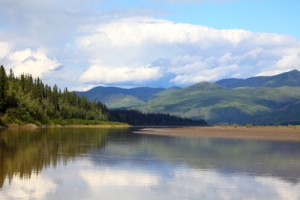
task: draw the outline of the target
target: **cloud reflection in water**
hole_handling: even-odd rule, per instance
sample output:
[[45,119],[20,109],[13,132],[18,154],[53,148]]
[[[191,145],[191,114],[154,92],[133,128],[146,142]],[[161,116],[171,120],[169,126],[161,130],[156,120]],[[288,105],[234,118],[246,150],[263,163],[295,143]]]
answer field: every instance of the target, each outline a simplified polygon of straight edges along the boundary
[[[171,199],[201,199],[212,200],[219,199],[223,200],[232,199],[261,199],[284,200],[296,200],[300,199],[300,181],[294,183],[270,176],[252,176],[244,174],[223,173],[212,170],[204,170],[192,168],[185,165],[181,165],[159,166],[155,170],[147,168],[147,166],[134,165],[127,166],[123,165],[113,166],[104,164],[96,165],[87,160],[77,160],[65,166],[61,166],[53,170],[46,170],[39,175],[30,177],[29,179],[21,179],[15,176],[10,184],[6,181],[3,187],[0,191],[0,199],[58,199],[62,197],[68,198],[69,197],[83,199],[116,199],[120,198],[125,199],[162,199],[166,200]],[[164,166],[164,170],[159,170]]]
[[89,194],[93,199],[100,196],[105,198],[142,199],[149,199],[153,198],[160,199],[254,199],[291,200],[296,200],[300,199],[300,182],[295,184],[271,177],[258,177],[240,174],[225,174],[210,170],[205,171],[197,169],[192,169],[184,166],[172,168],[168,175],[162,173],[158,173],[144,169],[121,168],[123,169],[99,166],[89,170],[83,170],[79,173],[81,177],[91,189]]
[[32,175],[29,179],[23,179],[17,176],[15,176],[10,184],[9,184],[7,180],[6,183],[3,188],[3,193],[0,189],[0,199],[20,199],[24,200],[35,199],[45,199],[46,195],[50,193],[54,193],[57,189],[57,185],[52,179],[42,175],[36,176]]

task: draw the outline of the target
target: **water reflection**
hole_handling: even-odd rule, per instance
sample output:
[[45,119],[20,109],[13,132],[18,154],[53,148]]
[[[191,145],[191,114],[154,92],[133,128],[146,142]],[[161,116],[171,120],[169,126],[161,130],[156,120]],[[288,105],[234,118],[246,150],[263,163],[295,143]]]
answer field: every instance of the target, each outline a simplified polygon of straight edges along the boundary
[[237,174],[230,176],[210,170],[209,171],[199,170],[187,167],[171,168],[168,175],[153,172],[146,170],[138,169],[139,172],[135,172],[130,169],[114,169],[101,167],[96,170],[81,171],[81,177],[90,188],[88,194],[91,199],[95,199],[100,196],[106,199],[122,198],[123,199],[211,199],[269,199],[296,200],[300,198],[300,183],[295,184],[289,183],[279,179],[275,179],[267,177],[256,177]]
[[44,198],[47,194],[51,192],[55,192],[58,186],[50,177],[40,176],[33,176],[29,179],[22,179],[22,178],[18,176],[14,176],[14,180],[12,181],[10,185],[5,187],[6,189],[2,194],[0,191],[0,199],[44,199]]
[[30,178],[33,174],[37,174],[44,168],[51,166],[56,166],[60,163],[66,164],[68,161],[80,155],[85,154],[90,150],[102,148],[105,144],[105,140],[109,132],[116,132],[119,130],[109,129],[36,129],[32,130],[20,129],[12,129],[8,130],[3,130],[0,134],[0,188],[1,188],[6,177],[11,180],[14,175],[18,175],[22,178]]
[[[184,164],[196,169],[208,170],[212,169],[224,173],[233,173],[262,176],[272,176],[284,179],[290,182],[298,182],[300,178],[300,149],[300,143],[298,142],[245,140],[237,139],[200,138],[169,137],[165,136],[160,136],[138,135],[126,143],[126,136],[120,135],[118,139],[109,142],[105,149],[101,150],[102,157],[92,156],[99,153],[91,154],[92,159],[95,163],[103,163],[108,162],[110,166],[114,163],[118,164],[123,161],[128,161],[135,162],[139,165],[149,165],[149,161],[153,162],[175,164]],[[104,159],[109,156],[108,160]]]
[[2,184],[0,188],[0,199],[100,199],[155,199],[289,199],[293,200],[300,199],[300,144],[291,142],[224,139],[208,138],[191,138],[155,136],[133,134],[131,130],[91,129],[44,129],[44,130],[20,131],[7,131],[0,133],[0,151],[1,159],[0,168]]

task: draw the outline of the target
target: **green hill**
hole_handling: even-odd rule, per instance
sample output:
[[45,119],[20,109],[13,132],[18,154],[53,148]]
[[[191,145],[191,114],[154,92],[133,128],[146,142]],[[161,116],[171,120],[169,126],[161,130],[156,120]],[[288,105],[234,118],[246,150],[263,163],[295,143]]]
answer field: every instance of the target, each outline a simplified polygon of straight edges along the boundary
[[158,112],[169,113],[185,117],[194,118],[202,118],[213,124],[217,123],[258,124],[281,124],[300,122],[300,115],[294,114],[292,116],[291,112],[300,113],[300,107],[294,106],[298,102],[300,101],[300,87],[292,87],[286,86],[278,88],[258,88],[248,87],[232,89],[222,87],[213,83],[200,83],[184,89],[172,92],[167,95],[163,95],[149,101],[144,105],[135,107],[136,109],[148,112]]
[[154,95],[166,89],[161,88],[156,88],[142,87],[129,89],[114,87],[103,87],[99,86],[99,87],[92,88],[91,90],[84,92],[77,92],[78,95],[82,96],[86,96],[88,99],[93,100],[104,102],[109,108],[123,108],[142,105],[149,100],[154,97]]
[[[222,80],[215,83],[203,82],[184,88],[172,88],[156,90],[155,92],[148,94],[148,98],[141,98],[133,93],[130,94],[126,93],[127,96],[119,96],[116,101],[120,104],[115,103],[113,104],[113,108],[123,108],[139,110],[143,112],[166,113],[188,118],[197,119],[204,119],[209,123],[213,124],[226,123],[270,125],[285,124],[299,124],[300,120],[300,108],[299,104],[300,100],[300,72],[294,69],[293,71],[269,77],[255,77],[243,80],[229,79]],[[97,95],[107,95],[107,99],[112,98],[117,94],[103,94],[99,91],[95,91]],[[81,95],[87,94],[87,98],[94,99],[89,91]],[[107,103],[109,108],[112,103]],[[143,91],[147,94],[147,89]]]
[[300,87],[300,72],[297,70],[292,70],[292,71],[280,74],[273,76],[263,76],[253,77],[246,79],[233,79],[235,78],[228,79],[224,79],[217,82],[216,83],[224,87],[230,88],[245,87],[278,87],[287,86]]

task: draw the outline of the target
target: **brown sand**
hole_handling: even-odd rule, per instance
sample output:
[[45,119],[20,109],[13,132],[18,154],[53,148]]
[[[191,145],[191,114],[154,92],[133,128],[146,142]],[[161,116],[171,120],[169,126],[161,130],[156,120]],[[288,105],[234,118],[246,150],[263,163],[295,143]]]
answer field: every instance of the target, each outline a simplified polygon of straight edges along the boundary
[[201,137],[224,138],[251,139],[256,140],[272,140],[291,141],[300,142],[300,127],[290,128],[292,127],[253,127],[249,128],[245,127],[236,127],[238,128],[230,127],[185,127],[183,128],[145,128],[138,131],[135,133],[146,134],[159,135],[176,136]]

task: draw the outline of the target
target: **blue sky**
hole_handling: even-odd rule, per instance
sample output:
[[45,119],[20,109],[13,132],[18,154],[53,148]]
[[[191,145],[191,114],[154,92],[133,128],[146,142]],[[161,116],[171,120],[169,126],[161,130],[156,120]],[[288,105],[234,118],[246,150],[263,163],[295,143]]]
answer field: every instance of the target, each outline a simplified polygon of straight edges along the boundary
[[41,78],[50,85],[57,84],[62,88],[67,87],[73,90],[84,90],[99,85],[131,87],[142,86],[150,86],[155,87],[186,86],[203,81],[214,81],[229,77],[243,78],[261,75],[271,75],[295,69],[300,70],[300,24],[299,15],[300,2],[295,0],[170,0],[135,0],[131,1],[119,0],[63,0],[46,0],[42,1],[34,0],[0,0],[0,61],[7,69],[12,68],[17,75],[23,73],[30,73]]

